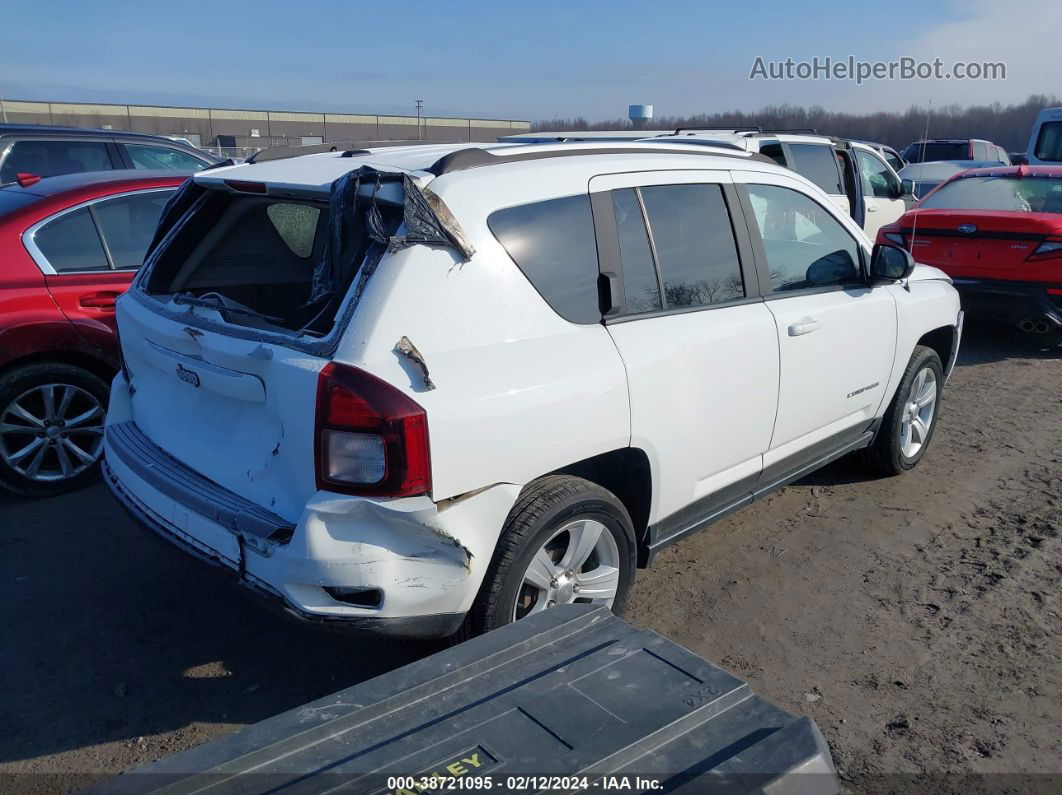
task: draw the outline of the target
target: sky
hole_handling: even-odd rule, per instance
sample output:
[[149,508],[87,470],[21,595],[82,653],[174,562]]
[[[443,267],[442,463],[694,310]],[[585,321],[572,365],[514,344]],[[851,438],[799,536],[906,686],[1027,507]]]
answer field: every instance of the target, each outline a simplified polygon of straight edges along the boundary
[[[423,99],[425,114],[537,120],[581,116],[592,121],[625,117],[629,103],[652,103],[657,116],[757,109],[769,104],[819,105],[837,111],[903,110],[910,106],[1020,102],[1031,94],[1060,94],[1058,52],[1062,21],[1062,0],[1029,0],[1019,5],[990,0],[897,0],[876,4],[816,0],[709,3],[705,0],[480,2],[476,0],[375,2],[299,0],[178,4],[151,0],[42,0],[7,5],[0,59],[0,98],[413,114],[415,99]],[[886,62],[908,56],[921,60],[1005,62],[1007,79],[987,81],[916,81],[749,80],[754,61],[810,60],[814,57]]]

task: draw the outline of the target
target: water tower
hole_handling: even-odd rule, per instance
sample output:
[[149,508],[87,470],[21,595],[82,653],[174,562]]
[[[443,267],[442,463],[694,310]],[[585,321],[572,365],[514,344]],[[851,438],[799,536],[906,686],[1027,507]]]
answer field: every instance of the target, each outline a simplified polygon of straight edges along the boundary
[[644,129],[653,117],[653,105],[649,104],[633,104],[629,106],[629,118],[632,124],[635,129]]

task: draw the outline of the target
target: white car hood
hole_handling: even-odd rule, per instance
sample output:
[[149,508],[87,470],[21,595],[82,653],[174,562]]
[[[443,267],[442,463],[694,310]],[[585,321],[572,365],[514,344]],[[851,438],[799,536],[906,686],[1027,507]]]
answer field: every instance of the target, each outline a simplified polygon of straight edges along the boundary
[[929,281],[943,281],[952,282],[951,277],[943,271],[935,267],[925,264],[917,263],[909,279],[910,282]]

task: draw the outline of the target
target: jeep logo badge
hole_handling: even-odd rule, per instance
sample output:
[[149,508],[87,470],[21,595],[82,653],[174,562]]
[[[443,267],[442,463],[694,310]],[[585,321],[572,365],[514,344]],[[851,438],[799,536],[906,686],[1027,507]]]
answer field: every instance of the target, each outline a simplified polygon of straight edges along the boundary
[[966,234],[971,234],[977,231],[977,226],[973,224],[962,224],[957,227],[957,231]]
[[194,387],[200,387],[200,379],[198,374],[193,370],[186,368],[182,365],[178,363],[176,370],[178,378],[188,383]]

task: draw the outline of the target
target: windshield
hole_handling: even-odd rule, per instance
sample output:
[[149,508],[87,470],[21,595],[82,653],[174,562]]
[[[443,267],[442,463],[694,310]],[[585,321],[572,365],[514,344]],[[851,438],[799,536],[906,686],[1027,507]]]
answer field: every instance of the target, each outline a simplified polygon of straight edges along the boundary
[[906,149],[903,156],[908,162],[913,163],[947,160],[965,160],[970,158],[970,148],[967,142],[926,142],[912,144]]
[[924,200],[920,206],[925,209],[956,209],[1001,211],[1062,213],[1062,178],[969,177],[952,181]]

